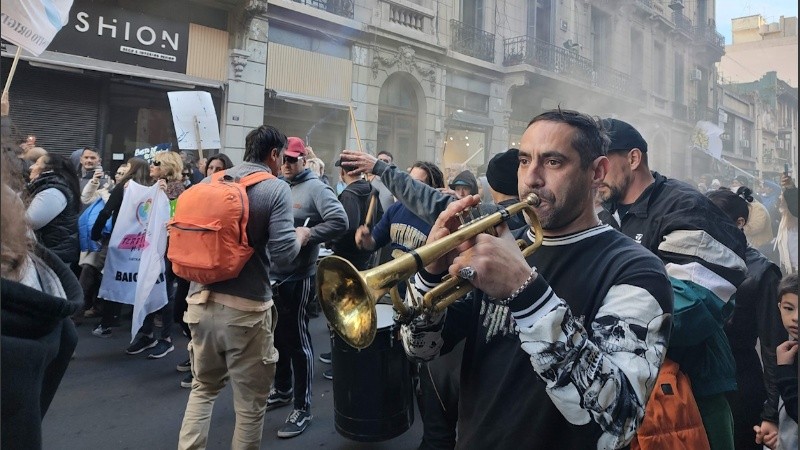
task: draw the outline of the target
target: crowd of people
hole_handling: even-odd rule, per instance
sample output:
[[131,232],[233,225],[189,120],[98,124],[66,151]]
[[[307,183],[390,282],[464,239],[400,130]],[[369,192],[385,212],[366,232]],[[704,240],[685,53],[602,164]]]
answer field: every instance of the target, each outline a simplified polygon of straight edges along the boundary
[[[345,150],[327,166],[304,141],[264,124],[247,134],[242,164],[220,152],[196,163],[187,152],[163,151],[149,159],[132,157],[110,174],[103,169],[101,153],[87,146],[66,157],[36,147],[35,138],[4,146],[2,200],[2,432],[3,448],[41,446],[41,422],[79,340],[76,324],[93,323],[85,335],[106,338],[126,321],[122,302],[99,295],[111,239],[132,184],[158,187],[175,207],[194,185],[220,179],[234,181],[265,172],[271,175],[245,188],[249,211],[245,235],[254,252],[236,277],[207,283],[180,278],[166,252],[162,255],[168,302],[147,316],[125,353],[159,359],[176,349],[171,340],[176,327],[190,339],[180,386],[191,389],[179,435],[179,449],[206,448],[214,400],[227,383],[232,384],[236,424],[231,448],[259,448],[266,412],[292,405],[278,438],[299,437],[313,421],[314,352],[308,322],[319,315],[320,299],[316,297],[317,264],[322,254],[333,253],[363,271],[448,236],[471,219],[512,205],[533,194],[543,236],[535,236],[528,216],[516,213],[494,229],[461,243],[438,260],[421,262],[416,274],[397,288],[415,315],[402,320],[399,337],[410,360],[424,429],[419,448],[647,448],[797,448],[797,189],[787,173],[776,183],[745,178],[689,184],[650,170],[647,155],[667,149],[653,149],[630,123],[557,109],[533,117],[517,148],[494,155],[478,175],[467,168],[448,180],[435,162],[417,161],[408,168],[397,167],[390,152],[372,154]],[[668,365],[691,382],[690,392],[680,392],[694,418],[688,427],[658,416],[655,408],[669,409],[661,393],[680,387],[665,378]],[[443,311],[418,309],[419,300],[448,276],[468,281],[476,289]],[[516,240],[530,244],[543,237],[541,248],[524,258]],[[39,366],[24,366],[17,361],[39,354]],[[323,362],[337,364],[329,351],[316,354]],[[335,168],[337,182],[326,176],[325,167]]]

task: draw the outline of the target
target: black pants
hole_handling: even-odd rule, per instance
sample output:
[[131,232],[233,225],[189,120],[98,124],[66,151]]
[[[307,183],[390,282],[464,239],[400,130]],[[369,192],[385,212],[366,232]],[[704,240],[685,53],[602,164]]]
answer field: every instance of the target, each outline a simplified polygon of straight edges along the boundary
[[160,339],[167,340],[171,340],[171,332],[174,322],[174,313],[176,289],[175,285],[176,277],[172,269],[172,265],[170,260],[165,257],[165,278],[167,293],[167,304],[160,309],[147,315],[139,332],[139,333],[150,336],[153,334],[154,320],[156,314],[161,314],[162,323]]
[[188,308],[187,299],[190,283],[191,282],[176,276],[175,302],[173,319],[181,328],[186,336],[190,336],[190,329],[183,319],[184,314]]
[[294,399],[294,408],[308,411],[310,407],[311,395],[311,384],[313,377],[313,349],[308,325],[309,321],[307,306],[313,296],[314,276],[298,280],[284,282],[273,287],[273,296],[278,312],[278,320],[275,332],[275,346],[279,353],[279,359],[276,366],[274,386],[279,391],[286,392],[292,389],[293,381]]
[[99,269],[89,264],[84,264],[81,268],[79,279],[79,282],[84,294],[84,309],[87,310],[92,308],[95,304],[95,300],[97,296],[102,278],[102,275]]
[[423,435],[419,450],[442,450],[455,448],[458,416],[458,406],[461,362],[464,345],[463,341],[450,352],[428,363],[420,364],[419,370],[421,405],[420,409],[423,423]]

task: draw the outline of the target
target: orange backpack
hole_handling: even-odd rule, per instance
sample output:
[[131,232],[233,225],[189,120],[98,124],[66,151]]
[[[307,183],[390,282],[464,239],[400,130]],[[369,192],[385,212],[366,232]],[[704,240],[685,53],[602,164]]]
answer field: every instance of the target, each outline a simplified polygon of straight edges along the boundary
[[654,387],[645,408],[645,415],[630,446],[630,450],[709,450],[710,446],[700,413],[693,394],[690,381],[686,375],[679,370],[679,364],[669,359],[665,359],[661,367]]
[[274,177],[271,173],[264,171],[253,173],[238,180],[233,179],[223,171],[213,174],[210,183],[200,183],[188,189],[178,197],[174,216],[169,223],[169,244],[167,256],[171,262],[174,273],[181,278],[203,284],[209,284],[237,277],[254,252],[253,248],[249,245],[246,229],[249,216],[249,204],[246,188],[260,182]]

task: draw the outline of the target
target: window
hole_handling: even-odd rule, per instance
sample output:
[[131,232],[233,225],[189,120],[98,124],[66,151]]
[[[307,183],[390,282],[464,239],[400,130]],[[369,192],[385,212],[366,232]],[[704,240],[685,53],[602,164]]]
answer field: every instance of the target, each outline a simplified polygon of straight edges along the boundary
[[683,55],[679,53],[675,53],[674,58],[675,62],[674,67],[674,102],[678,104],[684,104],[684,84],[685,72]]
[[654,52],[653,56],[654,60],[653,68],[654,70],[653,78],[654,86],[653,88],[655,93],[663,97],[666,95],[666,76],[665,59],[666,57],[664,45],[659,43],[654,43]]
[[536,0],[528,2],[527,21],[527,36],[532,37],[544,42],[552,43],[552,0]]
[[612,65],[609,59],[608,48],[607,44],[610,40],[610,23],[608,15],[596,8],[592,8],[592,58],[594,62],[610,66]]
[[448,107],[454,110],[460,109],[487,114],[488,110],[489,96],[466,91],[451,87],[447,87],[445,94],[445,102]]
[[484,0],[462,0],[461,22],[472,27],[483,30],[484,26],[483,15],[484,17]]
[[642,82],[642,70],[644,67],[644,59],[643,36],[641,31],[632,29],[630,34],[631,48],[631,76],[637,86],[641,88]]

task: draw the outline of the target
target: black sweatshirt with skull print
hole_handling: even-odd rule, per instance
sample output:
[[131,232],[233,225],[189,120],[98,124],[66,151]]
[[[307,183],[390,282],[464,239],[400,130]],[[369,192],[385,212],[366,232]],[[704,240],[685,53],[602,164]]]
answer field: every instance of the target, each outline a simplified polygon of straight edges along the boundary
[[[407,355],[420,360],[429,360],[449,351],[456,343],[466,339],[461,371],[457,448],[466,449],[602,449],[625,448],[634,436],[666,352],[670,332],[673,301],[672,289],[662,262],[637,243],[605,224],[571,235],[545,239],[543,246],[526,260],[538,270],[539,276],[508,306],[502,306],[477,291],[452,305],[441,315],[419,319],[400,329]],[[410,295],[421,295],[436,285],[440,278],[423,272],[416,275]]]

